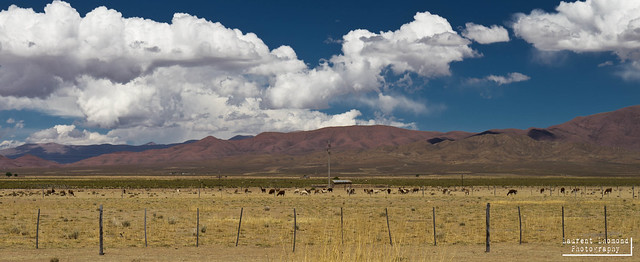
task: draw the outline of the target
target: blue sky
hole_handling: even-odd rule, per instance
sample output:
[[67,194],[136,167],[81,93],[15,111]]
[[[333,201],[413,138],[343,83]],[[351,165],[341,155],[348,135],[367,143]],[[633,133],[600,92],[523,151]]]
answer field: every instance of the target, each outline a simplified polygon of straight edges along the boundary
[[53,142],[71,144],[116,143],[142,144],[147,142],[172,143],[212,135],[220,138],[271,131],[290,132],[338,125],[382,124],[422,130],[478,132],[493,128],[511,128],[546,127],[565,122],[575,117],[614,110],[640,102],[640,5],[635,1],[594,1],[562,3],[558,1],[348,1],[191,1],[136,1],[0,1],[0,129],[0,147],[5,148],[27,143]]

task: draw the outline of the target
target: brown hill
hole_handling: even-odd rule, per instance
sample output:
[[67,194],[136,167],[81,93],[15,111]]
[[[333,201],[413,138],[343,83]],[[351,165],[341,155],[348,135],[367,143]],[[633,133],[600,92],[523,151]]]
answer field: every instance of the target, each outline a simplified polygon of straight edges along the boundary
[[331,141],[332,151],[361,150],[368,150],[383,146],[396,146],[436,138],[450,139],[454,140],[469,136],[471,133],[461,132],[451,132],[447,133],[409,130],[387,126],[352,126],[348,127],[330,127],[317,130],[286,133],[269,132],[260,134],[254,137],[241,140],[222,140],[211,136],[193,143],[175,146],[167,149],[150,150],[138,153],[126,152],[107,154],[80,161],[70,166],[130,165],[144,165],[158,163],[183,162],[194,162],[240,155],[282,154],[293,155],[298,155],[327,150],[327,142]]
[[0,168],[2,169],[6,169],[15,168],[19,166],[14,162],[14,160],[8,158],[1,155],[0,156]]
[[561,140],[572,142],[587,143],[611,147],[620,147],[636,151],[640,151],[640,105],[623,108],[619,110],[583,117],[578,117],[568,122],[547,128],[547,130],[551,132]]
[[418,173],[460,170],[473,170],[477,172],[508,172],[567,173],[628,174],[640,171],[640,106],[633,106],[616,111],[584,117],[579,117],[564,124],[543,128],[490,130],[482,133],[451,132],[447,133],[409,130],[386,126],[365,126],[333,127],[310,131],[283,133],[270,132],[239,140],[221,140],[210,136],[196,142],[135,153],[111,153],[87,159],[65,166],[72,168],[92,166],[115,170],[125,168],[142,168],[159,170],[187,168],[204,172],[219,170],[226,173],[265,173],[269,174],[286,173],[317,173],[326,170],[326,151],[327,141],[332,141],[332,166],[339,172],[356,174],[363,173]]
[[11,159],[0,155],[0,168],[7,169],[26,167],[36,168],[55,167],[60,167],[60,164],[50,161],[31,155],[25,155],[21,157],[15,159]]

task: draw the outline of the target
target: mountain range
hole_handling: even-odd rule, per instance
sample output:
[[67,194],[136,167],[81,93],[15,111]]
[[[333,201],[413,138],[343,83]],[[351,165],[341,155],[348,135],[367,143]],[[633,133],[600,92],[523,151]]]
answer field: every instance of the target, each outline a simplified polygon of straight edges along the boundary
[[620,174],[629,174],[640,171],[640,106],[632,106],[614,111],[576,118],[565,123],[545,128],[513,129],[494,129],[478,133],[456,131],[450,132],[418,131],[385,126],[364,126],[330,127],[316,130],[285,133],[268,132],[253,136],[239,136],[226,140],[210,137],[178,144],[166,145],[149,144],[140,146],[118,145],[102,145],[76,146],[53,144],[30,144],[0,151],[0,169],[22,168],[77,170],[97,169],[112,172],[119,170],[145,169],[164,173],[170,170],[190,170],[201,173],[274,174],[280,173],[313,174],[326,169],[328,141],[331,145],[332,165],[338,172],[358,174],[453,172],[463,170],[494,172],[573,173],[583,172],[597,174],[613,173]]

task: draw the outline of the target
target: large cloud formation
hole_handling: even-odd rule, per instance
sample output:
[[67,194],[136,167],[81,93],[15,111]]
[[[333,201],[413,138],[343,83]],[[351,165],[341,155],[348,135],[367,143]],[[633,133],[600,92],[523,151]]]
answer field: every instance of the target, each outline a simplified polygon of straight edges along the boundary
[[508,32],[505,28],[501,26],[493,25],[490,27],[486,27],[482,25],[478,25],[473,23],[466,23],[465,28],[462,34],[465,37],[473,40],[481,44],[488,44],[500,42],[506,42],[510,41]]
[[536,10],[527,15],[519,13],[513,26],[515,34],[533,45],[537,48],[544,51],[559,51],[566,50],[576,52],[614,52],[625,64],[626,70],[620,75],[629,79],[640,79],[640,42],[640,1],[616,0],[587,0],[583,2],[561,2],[556,8],[556,12],[552,13]]
[[[74,138],[83,143],[90,141],[145,143],[152,137],[157,142],[177,142],[213,134],[224,138],[240,133],[303,130],[332,126],[363,124],[389,124],[411,126],[383,117],[398,108],[408,107],[413,111],[428,110],[430,105],[422,105],[403,96],[400,92],[385,94],[383,72],[390,70],[395,74],[411,73],[421,77],[429,78],[448,75],[450,63],[477,55],[469,46],[470,41],[458,35],[444,18],[426,12],[416,14],[413,21],[394,31],[375,33],[364,30],[353,30],[343,37],[342,54],[334,56],[314,68],[308,67],[288,45],[270,50],[258,36],[186,14],[175,14],[170,24],[139,18],[126,18],[115,10],[98,7],[83,17],[67,2],[55,1],[46,6],[43,13],[14,6],[0,12],[0,110],[36,110],[53,115],[78,118],[84,126],[111,129],[106,136],[78,130],[73,126],[58,126],[36,133],[29,138],[29,142],[58,141],[73,143]],[[317,111],[329,107],[329,103],[337,97],[360,97],[374,94],[382,103],[370,103],[383,116],[375,119],[361,119],[361,112],[355,109],[333,115]]]

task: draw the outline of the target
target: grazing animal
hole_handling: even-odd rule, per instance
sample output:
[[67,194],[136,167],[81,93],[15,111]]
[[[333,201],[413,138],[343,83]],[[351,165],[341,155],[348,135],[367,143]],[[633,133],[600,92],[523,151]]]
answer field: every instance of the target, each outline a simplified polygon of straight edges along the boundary
[[295,194],[299,194],[300,192],[300,190],[299,189],[295,189],[293,193]]
[[68,190],[69,195],[74,196],[75,196],[74,193],[74,191],[72,190]]
[[351,188],[347,189],[347,191],[348,195],[355,194],[355,189],[354,188]]
[[260,187],[262,193],[266,193],[266,189],[262,187]]
[[413,187],[412,192],[415,193],[419,192],[420,189],[418,188],[414,188]]
[[541,188],[540,191],[541,194],[544,193],[545,189],[543,188]]
[[300,191],[300,195],[309,195],[309,192],[305,190],[301,190],[303,191]]
[[270,189],[268,193],[269,194],[273,194],[277,191],[274,189]]
[[560,189],[560,193],[564,194],[565,192],[565,188],[563,187]]
[[507,196],[512,195],[510,194],[516,195],[517,194],[517,190],[513,189],[512,189],[508,191]]
[[604,194],[607,194],[612,193],[612,188],[607,188],[604,192]]
[[66,193],[63,189],[60,193],[61,196],[65,196],[66,194]]
[[443,189],[442,193],[444,194],[448,194],[446,193],[450,192],[449,189],[445,189],[447,188]]
[[284,196],[285,195],[285,191],[284,190],[280,190],[280,192],[279,190],[276,196]]
[[388,194],[392,194],[391,193],[392,190],[389,188],[386,190]]
[[247,188],[246,190],[245,188],[245,192],[244,190],[245,194],[251,193],[251,191]]
[[464,195],[469,195],[470,192],[469,189],[463,188],[462,191],[466,194]]
[[328,192],[333,192],[333,188],[328,188],[328,190],[327,188]]

